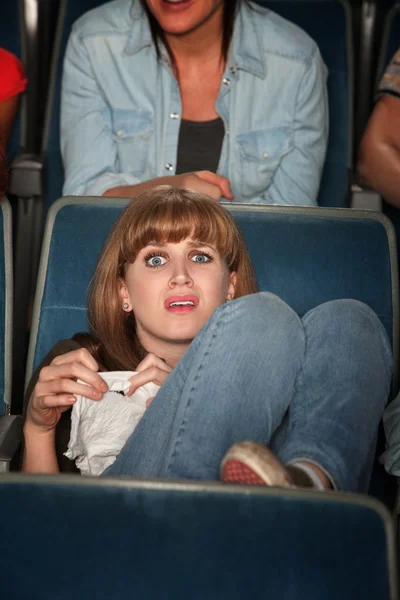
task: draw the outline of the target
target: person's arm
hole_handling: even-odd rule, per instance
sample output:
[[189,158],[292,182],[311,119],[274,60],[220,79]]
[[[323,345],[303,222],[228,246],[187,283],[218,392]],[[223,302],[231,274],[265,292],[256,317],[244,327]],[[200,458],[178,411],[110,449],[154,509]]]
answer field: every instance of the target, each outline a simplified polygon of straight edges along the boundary
[[383,95],[378,101],[371,116],[361,143],[357,172],[361,184],[370,187],[379,193],[383,198],[396,207],[400,207],[400,98],[393,95]]
[[19,95],[16,95],[1,102],[0,103],[0,139],[5,149],[7,147],[10,137],[15,118],[17,114],[19,103]]
[[267,199],[274,204],[301,205],[316,205],[321,176],[324,162],[328,138],[328,103],[326,81],[326,69],[317,47],[309,65],[306,65],[298,91],[296,102],[293,127],[294,133],[292,149],[283,157],[279,166],[267,191]]
[[106,196],[124,197],[133,198],[154,187],[162,185],[168,185],[179,188],[191,189],[208,195],[215,200],[227,199],[232,200],[233,196],[230,185],[229,180],[222,176],[209,171],[196,171],[198,172],[188,173],[166,177],[161,177],[146,181],[133,186],[121,186],[107,190],[103,195]]
[[[55,433],[56,427],[63,413],[69,409],[76,402],[76,395],[83,395],[94,400],[101,400],[103,393],[107,390],[107,386],[98,373],[98,364],[86,349],[81,348],[56,357],[49,366],[41,368],[38,380],[33,390],[27,409],[24,427],[25,446],[22,470],[26,472],[54,473],[59,471],[55,445]],[[78,380],[84,382],[79,384]]]

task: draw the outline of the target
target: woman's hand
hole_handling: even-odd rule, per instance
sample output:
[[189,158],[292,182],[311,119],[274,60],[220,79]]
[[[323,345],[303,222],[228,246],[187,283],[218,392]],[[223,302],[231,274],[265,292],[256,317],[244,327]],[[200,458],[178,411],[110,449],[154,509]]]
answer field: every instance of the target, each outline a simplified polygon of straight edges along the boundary
[[[152,382],[160,386],[162,386],[166,380],[172,369],[163,359],[150,352],[138,366],[136,370],[138,373],[132,376],[129,381],[130,381],[131,385],[127,393],[128,396],[132,395],[139,387],[148,383]],[[148,399],[147,406],[151,403]]]
[[[177,183],[170,184],[187,189],[192,189],[208,195],[212,198],[217,201],[223,198],[232,200],[233,196],[229,181],[228,179],[210,171],[196,171],[198,172],[188,173],[171,177],[171,179],[178,179]],[[179,178],[181,179],[182,183],[180,183]]]
[[228,179],[213,172],[204,170],[165,177],[161,177],[150,180],[131,186],[120,186],[109,189],[102,194],[105,196],[126,197],[133,198],[150,189],[160,185],[169,185],[176,188],[180,188],[191,189],[206,194],[217,201],[223,198],[230,200],[234,198]]
[[[81,395],[99,401],[108,387],[98,373],[98,364],[86,349],[82,348],[56,357],[48,366],[41,369],[37,383],[34,389],[28,407],[25,427],[43,432],[54,430],[62,414],[76,402],[74,394]],[[81,380],[89,385],[77,383],[77,379]]]

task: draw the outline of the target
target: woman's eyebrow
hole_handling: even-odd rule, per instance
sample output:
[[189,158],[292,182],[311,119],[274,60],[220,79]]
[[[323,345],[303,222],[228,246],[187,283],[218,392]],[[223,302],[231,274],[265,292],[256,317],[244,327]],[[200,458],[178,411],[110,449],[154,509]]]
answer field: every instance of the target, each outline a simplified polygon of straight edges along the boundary
[[188,247],[192,248],[201,246],[202,247],[208,247],[213,250],[215,251],[216,249],[215,247],[208,243],[198,240],[194,240],[187,243]]

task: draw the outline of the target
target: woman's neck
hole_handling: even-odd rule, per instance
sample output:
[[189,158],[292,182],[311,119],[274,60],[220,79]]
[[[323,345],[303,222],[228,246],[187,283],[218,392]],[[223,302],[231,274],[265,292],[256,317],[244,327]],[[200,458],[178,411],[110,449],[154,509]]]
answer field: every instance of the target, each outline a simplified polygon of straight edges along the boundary
[[186,34],[180,35],[165,34],[166,40],[173,55],[178,68],[187,68],[190,64],[214,60],[222,61],[223,17],[223,5],[221,5],[207,20],[196,28]]

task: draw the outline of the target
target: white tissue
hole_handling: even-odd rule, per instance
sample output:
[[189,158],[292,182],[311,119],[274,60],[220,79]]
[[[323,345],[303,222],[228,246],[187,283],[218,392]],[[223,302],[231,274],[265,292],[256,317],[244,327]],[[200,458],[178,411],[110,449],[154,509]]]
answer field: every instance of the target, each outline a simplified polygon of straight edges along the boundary
[[104,394],[101,400],[97,401],[81,396],[76,396],[77,400],[73,406],[71,417],[71,433],[68,448],[64,455],[71,459],[75,459],[76,465],[84,475],[99,475],[114,462],[126,441],[134,430],[146,409],[146,401],[155,396],[160,386],[153,383],[149,383],[142,386],[131,396],[123,396],[119,391],[127,392],[130,386],[129,378],[136,372],[107,372],[99,374],[109,386],[109,391]]

